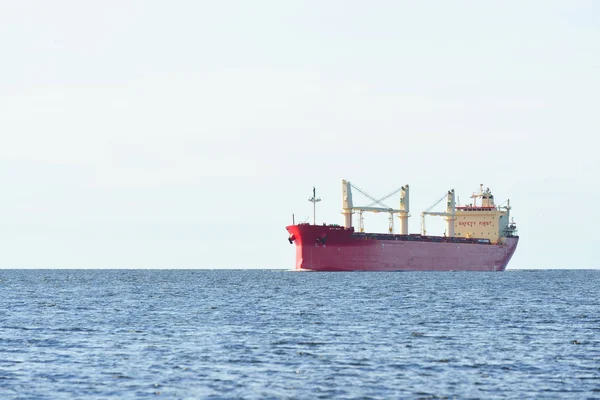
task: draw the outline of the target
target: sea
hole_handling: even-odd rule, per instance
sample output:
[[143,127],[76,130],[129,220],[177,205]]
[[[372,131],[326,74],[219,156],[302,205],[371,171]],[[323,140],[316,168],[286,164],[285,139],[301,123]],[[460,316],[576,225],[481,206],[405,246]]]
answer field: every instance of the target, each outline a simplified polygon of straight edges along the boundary
[[509,270],[500,273],[478,272],[304,272],[242,269],[238,270],[0,270],[0,399],[443,399],[600,399],[600,270]]

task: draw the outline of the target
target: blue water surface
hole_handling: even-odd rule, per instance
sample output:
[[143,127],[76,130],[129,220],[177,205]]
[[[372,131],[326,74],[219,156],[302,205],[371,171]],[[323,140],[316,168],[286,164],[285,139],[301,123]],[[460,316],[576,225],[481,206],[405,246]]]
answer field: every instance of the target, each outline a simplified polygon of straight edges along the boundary
[[600,270],[526,270],[497,273],[465,272],[319,273],[258,270],[0,270],[0,399],[145,398],[186,399],[223,398],[297,398],[390,399],[483,398],[600,399]]

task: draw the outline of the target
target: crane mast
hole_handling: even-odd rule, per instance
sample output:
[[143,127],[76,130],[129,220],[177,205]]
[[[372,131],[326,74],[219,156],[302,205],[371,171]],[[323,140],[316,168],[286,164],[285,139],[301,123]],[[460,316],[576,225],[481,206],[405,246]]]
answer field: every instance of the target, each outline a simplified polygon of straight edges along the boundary
[[[408,184],[400,188],[379,199],[375,198],[356,186],[351,184],[350,181],[342,180],[342,213],[344,216],[344,227],[349,228],[352,226],[352,215],[355,211],[359,213],[360,232],[364,232],[364,227],[363,212],[370,212],[376,213],[385,212],[389,213],[389,233],[394,233],[394,215],[399,213],[400,223],[400,228],[401,234],[408,234],[409,200]],[[353,204],[352,195],[352,189],[354,189],[372,201],[373,202],[365,206],[357,206]],[[400,205],[398,209],[387,206],[383,201],[398,193],[401,192]]]
[[[454,223],[456,219],[456,208],[455,193],[454,189],[451,189],[434,204],[425,211],[421,212],[421,231],[422,235],[426,235],[425,220],[425,215],[440,216],[444,217],[446,224],[446,236],[450,237],[454,237],[455,233],[454,227]],[[447,198],[446,211],[444,212],[432,212],[430,211],[445,198]]]

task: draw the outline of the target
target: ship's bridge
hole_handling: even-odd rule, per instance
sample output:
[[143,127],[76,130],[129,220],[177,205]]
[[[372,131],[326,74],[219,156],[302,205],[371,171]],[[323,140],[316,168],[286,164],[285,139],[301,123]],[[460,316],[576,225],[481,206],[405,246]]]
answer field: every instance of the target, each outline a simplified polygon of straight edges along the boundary
[[497,207],[494,202],[494,197],[489,188],[484,190],[481,184],[479,193],[475,193],[471,196],[472,202],[467,205],[460,205],[456,206],[454,226],[454,232],[457,237],[476,238],[488,239],[492,242],[496,242],[503,236],[510,236],[510,233],[516,230],[514,224],[509,224],[510,202],[507,201],[508,206]]

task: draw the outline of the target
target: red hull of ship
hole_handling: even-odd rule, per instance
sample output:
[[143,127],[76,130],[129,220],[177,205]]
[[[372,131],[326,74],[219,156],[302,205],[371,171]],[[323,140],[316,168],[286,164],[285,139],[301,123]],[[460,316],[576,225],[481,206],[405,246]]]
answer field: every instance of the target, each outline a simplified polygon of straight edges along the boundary
[[423,237],[419,235],[408,235],[358,234],[351,228],[347,229],[339,226],[325,226],[302,224],[285,227],[290,235],[290,239],[296,246],[296,270],[333,271],[500,271],[504,271],[518,244],[518,237],[504,237],[501,244],[479,243],[475,240],[443,238],[439,237]]

